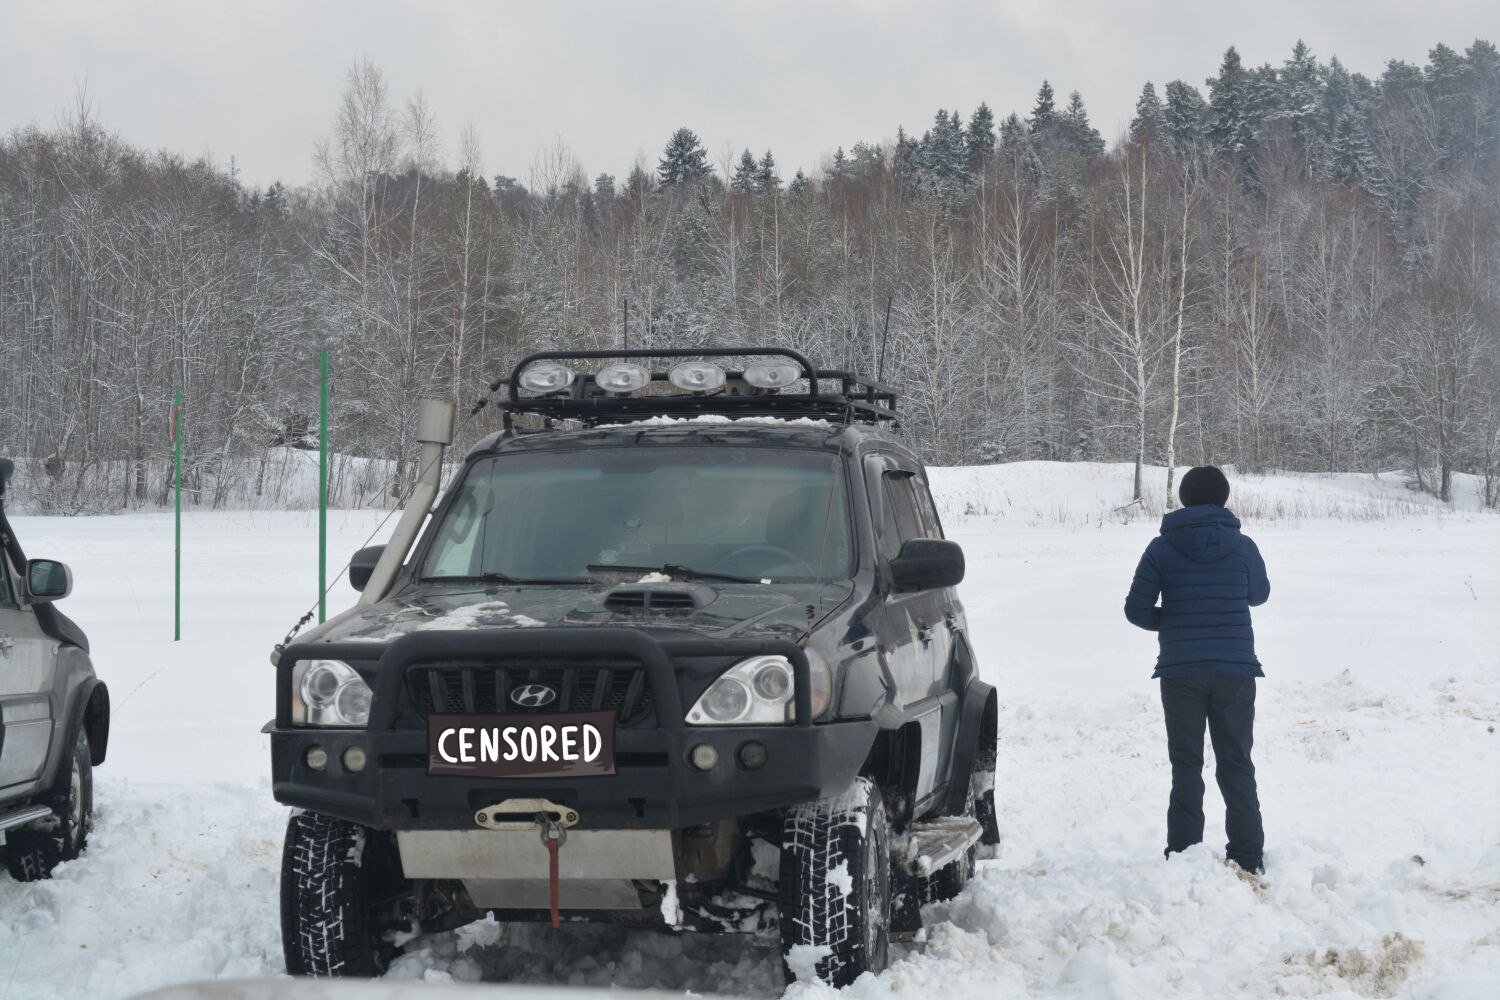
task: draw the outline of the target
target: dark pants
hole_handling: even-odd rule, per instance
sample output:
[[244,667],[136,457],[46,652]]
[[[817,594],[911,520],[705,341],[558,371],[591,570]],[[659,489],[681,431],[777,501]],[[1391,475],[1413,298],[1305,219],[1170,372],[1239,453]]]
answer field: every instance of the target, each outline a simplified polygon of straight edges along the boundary
[[1256,679],[1209,675],[1160,679],[1172,773],[1172,788],[1168,813],[1167,855],[1202,841],[1204,824],[1203,736],[1206,722],[1214,750],[1217,782],[1226,806],[1227,858],[1248,871],[1262,870],[1264,836],[1251,755]]

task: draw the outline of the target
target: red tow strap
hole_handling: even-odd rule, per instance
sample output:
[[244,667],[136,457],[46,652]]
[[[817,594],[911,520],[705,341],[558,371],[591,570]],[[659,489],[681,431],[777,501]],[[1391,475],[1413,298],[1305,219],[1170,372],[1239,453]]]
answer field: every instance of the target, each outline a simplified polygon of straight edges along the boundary
[[555,929],[560,926],[559,891],[559,856],[560,836],[544,835],[549,857],[549,878],[550,912],[551,925]]

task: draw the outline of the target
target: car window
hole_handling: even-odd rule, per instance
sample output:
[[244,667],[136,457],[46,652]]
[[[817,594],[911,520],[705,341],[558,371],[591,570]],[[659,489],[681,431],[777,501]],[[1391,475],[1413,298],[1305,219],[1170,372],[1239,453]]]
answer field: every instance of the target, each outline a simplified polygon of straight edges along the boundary
[[580,450],[504,455],[478,462],[467,472],[441,522],[422,568],[423,578],[440,579],[496,573],[519,578],[579,578],[589,573],[589,567],[678,565],[701,571],[786,581],[848,578],[852,549],[843,477],[836,459],[821,452],[769,449],[713,450],[697,447]]
[[941,525],[929,487],[925,482],[913,476],[910,480],[917,507],[917,513],[922,523],[924,536],[933,539],[944,539]]
[[923,537],[923,532],[918,516],[911,483],[913,478],[911,473],[899,471],[886,471],[882,477],[884,501],[883,506],[883,527],[881,541],[882,552],[888,560],[895,557],[904,541],[917,537]]

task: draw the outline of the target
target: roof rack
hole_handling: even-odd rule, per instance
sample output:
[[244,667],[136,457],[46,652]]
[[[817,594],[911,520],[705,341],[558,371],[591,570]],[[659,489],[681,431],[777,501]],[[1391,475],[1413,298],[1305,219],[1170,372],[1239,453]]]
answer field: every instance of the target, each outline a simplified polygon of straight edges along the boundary
[[[817,369],[801,354],[791,349],[768,347],[730,347],[678,349],[633,349],[537,352],[522,359],[510,374],[508,397],[499,404],[508,431],[514,414],[535,414],[547,420],[574,420],[586,426],[637,421],[663,416],[684,418],[711,415],[739,418],[825,419],[838,422],[898,425],[896,389],[845,371]],[[576,362],[693,361],[724,358],[747,359],[783,359],[796,365],[801,374],[782,388],[757,388],[745,379],[745,368],[730,369],[715,365],[723,374],[722,384],[709,391],[683,390],[671,380],[670,367],[643,365],[649,380],[634,391],[611,391],[597,383],[595,374],[581,370]],[[552,392],[532,392],[523,387],[522,378],[527,369],[543,361],[563,365],[572,376],[566,385]]]

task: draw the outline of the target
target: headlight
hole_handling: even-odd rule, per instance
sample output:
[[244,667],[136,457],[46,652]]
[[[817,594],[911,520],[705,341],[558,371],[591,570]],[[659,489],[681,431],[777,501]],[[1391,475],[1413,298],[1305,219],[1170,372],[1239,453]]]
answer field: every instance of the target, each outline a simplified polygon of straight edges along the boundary
[[[793,668],[788,658],[778,655],[764,655],[750,658],[736,664],[714,681],[693,706],[685,718],[689,724],[706,726],[727,725],[782,724],[793,721],[795,713],[795,685]],[[814,718],[827,709],[831,693],[831,670],[822,658],[808,649],[810,690]]]
[[328,660],[299,660],[293,665],[291,707],[293,724],[298,726],[355,728],[367,726],[369,719],[372,693],[368,685],[352,667],[342,661]]
[[632,363],[615,363],[602,367],[594,378],[596,385],[610,393],[628,393],[644,388],[652,380],[649,371],[641,365]]
[[716,364],[698,361],[687,361],[674,366],[669,373],[669,381],[678,388],[690,392],[703,392],[715,390],[724,385],[726,376],[724,370]]
[[574,382],[575,374],[571,369],[555,361],[539,361],[527,366],[519,377],[520,388],[533,392],[545,394],[564,390]]
[[798,380],[802,374],[800,366],[788,360],[762,360],[751,363],[744,369],[742,376],[745,382],[756,388],[767,390],[779,389]]

